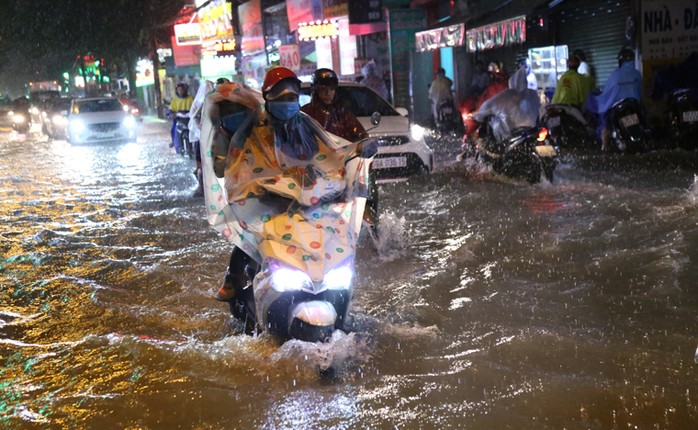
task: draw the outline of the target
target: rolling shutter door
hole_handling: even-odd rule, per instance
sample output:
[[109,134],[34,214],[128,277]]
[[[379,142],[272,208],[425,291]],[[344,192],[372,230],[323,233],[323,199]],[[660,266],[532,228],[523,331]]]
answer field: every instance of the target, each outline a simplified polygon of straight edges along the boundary
[[571,54],[574,49],[582,49],[585,53],[592,70],[597,86],[601,87],[606,81],[611,72],[618,67],[617,60],[617,54],[626,43],[625,34],[626,19],[631,15],[631,8],[628,0],[588,0],[582,1],[572,0],[563,2],[551,12],[557,29],[558,44],[567,44]]

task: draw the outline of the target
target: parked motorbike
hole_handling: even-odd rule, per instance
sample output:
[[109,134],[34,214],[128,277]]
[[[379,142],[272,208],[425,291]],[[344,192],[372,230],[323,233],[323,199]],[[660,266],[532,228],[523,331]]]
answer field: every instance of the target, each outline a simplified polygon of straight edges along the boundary
[[648,141],[649,131],[644,116],[642,106],[638,100],[630,98],[626,98],[615,103],[608,112],[608,124],[611,130],[611,141],[612,149],[621,152],[642,152],[650,149],[649,140]]
[[698,148],[698,140],[695,138],[698,133],[698,89],[681,89],[672,92],[670,99],[669,116],[669,129],[671,137],[683,148],[688,150],[692,150]]
[[579,148],[591,146],[589,134],[586,122],[579,109],[569,105],[559,104],[550,104],[545,107],[545,112],[541,119],[541,123],[548,129],[548,136],[553,146],[565,148]]
[[[236,244],[231,260],[228,276],[235,286],[235,297],[230,303],[230,310],[233,316],[245,323],[245,332],[265,331],[283,340],[294,339],[312,342],[327,340],[335,330],[345,330],[354,287],[354,262],[357,242],[362,226],[362,220],[367,198],[367,182],[370,160],[355,152],[345,162],[347,188],[337,199],[323,203],[301,203],[306,197],[294,182],[282,186],[284,178],[261,184],[266,191],[263,197],[228,204],[223,178],[217,178],[215,163],[220,147],[236,141],[238,134],[234,134],[232,139],[213,123],[220,120],[218,106],[227,100],[223,97],[242,97],[239,92],[232,91],[225,96],[215,92],[208,96],[204,108],[201,138],[202,153],[213,154],[202,159],[206,200],[211,225]],[[314,123],[315,134],[330,148],[348,151],[352,143],[328,134]],[[262,205],[274,213],[259,216],[250,206]],[[241,121],[238,129],[244,129],[250,121]],[[250,218],[243,218],[246,210],[255,215]],[[360,142],[365,147],[373,138]],[[289,195],[287,190],[294,190],[300,194]],[[224,126],[227,132],[232,132],[228,126]],[[259,136],[254,131],[252,139]],[[381,120],[378,114],[376,124]]]
[[464,155],[473,157],[477,160],[491,165],[494,171],[515,179],[522,179],[532,183],[539,183],[542,173],[549,182],[553,182],[554,172],[557,162],[557,151],[550,141],[547,128],[540,126],[516,129],[512,133],[512,137],[498,142],[494,137],[488,117],[479,127],[476,132],[466,137],[464,144],[465,150]]

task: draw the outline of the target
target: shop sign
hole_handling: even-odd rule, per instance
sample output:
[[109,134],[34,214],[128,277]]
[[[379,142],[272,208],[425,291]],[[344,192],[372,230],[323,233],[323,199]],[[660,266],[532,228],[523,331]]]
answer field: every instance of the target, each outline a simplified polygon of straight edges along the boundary
[[253,55],[261,52],[265,50],[265,46],[263,33],[261,5],[260,0],[251,0],[238,6],[238,14],[242,33],[241,48],[243,55]]
[[[328,0],[322,0],[322,18],[327,19],[344,16],[345,18],[349,13],[349,6],[347,1]],[[353,3],[360,3],[364,9],[365,7],[366,0],[359,2],[354,1]],[[369,0],[372,1],[376,1],[380,2],[380,0]]]
[[296,31],[300,23],[307,22],[314,20],[313,10],[317,8],[312,0],[287,0],[286,2],[287,16],[289,24],[289,29],[291,32]]
[[456,25],[415,33],[416,43],[416,48],[417,52],[421,52],[439,49],[440,48],[447,47],[462,46],[465,38],[465,28],[464,24],[458,24]]
[[218,41],[214,44],[212,46],[216,53],[216,56],[230,56],[235,54],[236,45],[235,40],[225,40],[221,41]]
[[298,40],[303,41],[310,41],[325,38],[336,38],[339,34],[339,25],[338,20],[333,20],[331,21],[325,20],[323,21],[319,21],[307,23],[300,23],[298,27]]
[[643,0],[642,5],[641,39],[643,59],[671,59],[687,57],[693,52],[698,51],[698,4],[693,0]]
[[[180,46],[175,43],[175,37],[171,36],[173,50],[170,55],[174,57],[175,66],[187,66],[199,64],[202,50],[201,45],[190,45]],[[165,62],[162,59],[161,62]]]
[[201,45],[201,31],[199,23],[191,23],[189,24],[175,24],[174,29],[176,44],[180,46],[191,45]]
[[200,24],[202,42],[209,42],[224,39],[229,39],[233,37],[233,29],[231,21],[232,13],[232,8],[231,3],[221,0],[212,0],[209,5],[199,10],[198,15],[199,24]]
[[514,18],[469,30],[466,32],[466,41],[468,52],[482,51],[511,45],[524,43],[526,39],[526,19],[524,15]]
[[136,86],[141,87],[154,84],[154,69],[152,61],[145,59],[141,59],[137,62],[136,69]]
[[280,66],[285,67],[291,70],[296,71],[300,70],[300,66],[301,62],[299,45],[295,44],[289,45],[283,45],[279,46]]

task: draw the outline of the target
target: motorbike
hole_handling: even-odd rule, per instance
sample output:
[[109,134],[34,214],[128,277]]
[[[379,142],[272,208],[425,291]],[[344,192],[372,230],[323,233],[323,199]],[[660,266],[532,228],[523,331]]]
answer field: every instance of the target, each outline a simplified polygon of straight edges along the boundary
[[[299,187],[293,179],[282,175],[256,183],[266,191],[261,196],[228,203],[228,192],[223,184],[231,178],[220,178],[220,169],[215,166],[220,153],[227,152],[228,145],[235,148],[239,131],[229,138],[215,124],[218,119],[218,105],[225,101],[244,103],[245,91],[215,92],[207,96],[202,117],[201,154],[211,154],[202,158],[205,197],[210,224],[235,246],[227,275],[235,287],[235,295],[229,306],[232,315],[244,323],[245,333],[266,332],[283,341],[293,339],[311,342],[325,341],[336,330],[346,330],[355,281],[354,266],[356,248],[368,195],[368,180],[370,159],[352,149],[354,144],[325,132],[317,123],[311,125],[316,135],[331,151],[345,153],[346,188],[340,194],[322,203],[304,192],[311,190],[305,185]],[[244,129],[248,123],[259,123],[255,121],[241,121],[239,128]],[[250,174],[261,172],[260,167],[250,166]],[[359,143],[365,146],[375,139],[369,138]],[[323,183],[319,189],[325,190],[333,185]],[[380,119],[380,114],[374,114],[376,126]],[[315,158],[320,162],[326,158],[324,154]],[[253,139],[260,136],[251,131]],[[240,172],[241,177],[249,173]]]
[[475,132],[465,138],[463,146],[465,150],[464,155],[473,157],[477,160],[492,166],[493,171],[515,179],[523,179],[532,184],[540,182],[542,173],[548,182],[553,182],[558,153],[556,149],[551,143],[547,129],[542,126],[526,127],[513,130],[512,137],[501,141],[495,139],[490,122],[490,117],[483,121]]
[[648,140],[649,130],[646,124],[641,104],[638,100],[630,98],[626,98],[615,103],[608,112],[608,124],[611,130],[611,144],[616,151],[629,153],[634,152],[641,152],[649,150],[649,144]]
[[31,107],[28,100],[23,97],[21,97],[12,102],[11,110],[9,113],[12,119],[12,126],[15,131],[19,133],[27,133],[31,130],[32,122]]
[[588,130],[587,123],[579,110],[573,106],[561,104],[548,104],[542,117],[540,122],[547,128],[549,138],[554,146],[564,148],[578,147],[578,148],[591,146],[589,139],[590,134]]
[[188,127],[189,119],[188,115],[180,114],[176,115],[174,121],[176,121],[176,130],[177,138],[179,142],[179,152],[182,156],[187,155],[190,159],[194,159],[194,150],[193,145],[189,138],[189,129]]
[[683,148],[689,150],[697,149],[696,136],[698,132],[698,89],[681,89],[672,92],[670,97],[669,118],[669,131],[672,138]]
[[437,130],[443,133],[448,133],[453,132],[458,133],[462,133],[464,128],[463,122],[460,115],[455,106],[453,99],[448,98],[440,101],[437,106],[436,113],[435,123]]

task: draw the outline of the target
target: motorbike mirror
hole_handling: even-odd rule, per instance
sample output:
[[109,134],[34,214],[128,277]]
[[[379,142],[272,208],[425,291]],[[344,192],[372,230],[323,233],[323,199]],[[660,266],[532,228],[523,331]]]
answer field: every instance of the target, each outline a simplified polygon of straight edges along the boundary
[[381,116],[380,112],[375,111],[371,116],[371,124],[374,126],[378,126],[381,121],[382,116]]

